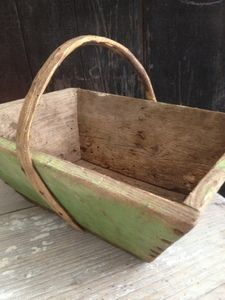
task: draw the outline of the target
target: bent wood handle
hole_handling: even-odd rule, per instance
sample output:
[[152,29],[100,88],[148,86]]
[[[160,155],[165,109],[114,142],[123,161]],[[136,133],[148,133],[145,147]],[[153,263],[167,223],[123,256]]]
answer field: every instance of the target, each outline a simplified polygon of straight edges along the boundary
[[156,101],[152,86],[149,78],[144,68],[132,53],[125,47],[117,42],[107,38],[89,35],[85,36],[82,36],[69,40],[56,49],[51,55],[42,67],[36,76],[25,98],[24,104],[20,113],[17,132],[16,145],[17,156],[23,170],[35,189],[52,209],[67,222],[76,228],[80,228],[80,227],[75,220],[57,200],[48,188],[35,168],[32,162],[29,139],[31,126],[35,110],[41,97],[54,73],[58,67],[69,54],[81,46],[89,44],[95,44],[103,46],[112,50],[127,59],[133,66],[144,83],[146,94],[146,98],[150,100]]

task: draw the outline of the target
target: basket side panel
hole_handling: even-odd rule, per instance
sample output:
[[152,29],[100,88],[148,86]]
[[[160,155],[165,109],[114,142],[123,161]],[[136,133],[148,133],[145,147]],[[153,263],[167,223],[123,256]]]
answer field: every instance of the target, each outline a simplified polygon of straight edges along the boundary
[[[191,228],[193,224],[186,224],[181,228],[179,223],[169,221],[159,214],[155,213],[147,205],[132,205],[132,201],[128,201],[128,196],[121,200],[116,196],[101,190],[94,189],[92,184],[89,186],[77,180],[70,174],[63,173],[53,166],[59,162],[56,160],[44,159],[45,154],[35,155],[34,161],[36,168],[45,181],[50,190],[68,211],[75,217],[77,222],[86,229],[101,237],[109,242],[122,248],[147,261],[151,261],[165,249]],[[31,200],[36,202],[41,205],[46,205],[43,201],[33,189],[22,172],[15,155],[15,148],[12,144],[6,145],[7,149],[3,149],[0,142],[0,178]]]
[[80,133],[81,155],[83,159],[100,166],[119,172],[123,174],[155,185],[186,194],[190,192],[207,173],[224,152],[225,144],[224,128],[225,124],[225,114],[187,107],[159,103],[155,103],[145,100],[88,91],[78,90],[78,121]]

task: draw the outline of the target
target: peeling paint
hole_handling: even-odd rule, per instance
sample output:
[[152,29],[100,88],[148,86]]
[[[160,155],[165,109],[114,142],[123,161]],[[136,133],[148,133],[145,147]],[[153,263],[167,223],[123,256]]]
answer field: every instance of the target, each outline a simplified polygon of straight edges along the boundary
[[[15,270],[8,270],[1,273],[3,276],[13,275],[15,272]],[[0,299],[1,299],[1,298],[0,297]]]
[[35,241],[49,236],[49,233],[45,233],[38,235],[35,237],[30,239],[30,241]]
[[6,257],[4,259],[3,257],[0,261],[0,268],[2,268],[6,267],[9,263],[9,259]]
[[46,246],[50,245],[54,243],[53,241],[42,241],[42,245],[45,246]]
[[52,217],[50,220],[49,218],[47,219],[41,220],[34,223],[36,226],[40,226],[45,225],[52,224],[52,220],[53,222]]
[[5,250],[5,253],[10,253],[17,249],[17,246],[13,245],[9,247]]
[[59,224],[55,224],[54,226],[54,224],[50,226],[46,227],[41,230],[43,232],[47,232],[61,228],[63,228],[67,226],[67,224],[66,223],[63,223]]
[[33,216],[29,219],[36,221],[41,219],[43,217],[41,216]]
[[23,229],[25,225],[25,222],[23,221],[21,221],[17,219],[16,220],[12,220],[11,223],[10,230],[15,231],[13,230],[19,229]]
[[7,292],[1,291],[0,299],[2,300],[7,299],[11,299],[9,298],[13,299],[12,296],[13,296],[13,292]]
[[33,277],[33,275],[31,271],[29,271],[25,276],[25,278],[29,279],[29,278]]
[[32,250],[32,254],[35,254],[41,251],[43,249],[36,247],[32,247],[31,250]]

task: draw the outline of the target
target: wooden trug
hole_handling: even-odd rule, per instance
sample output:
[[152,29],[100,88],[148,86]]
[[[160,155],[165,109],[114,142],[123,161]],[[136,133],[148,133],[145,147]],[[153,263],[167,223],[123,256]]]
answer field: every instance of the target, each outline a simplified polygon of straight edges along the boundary
[[[31,200],[53,209],[69,223],[88,230],[108,241],[149,262],[193,227],[198,218],[199,214],[225,180],[225,158],[224,154],[225,140],[223,129],[225,125],[225,114],[146,100],[76,89],[68,89],[43,95],[37,114],[33,116],[35,108],[56,67],[74,48],[74,42],[80,45],[96,38],[90,36],[67,42],[67,46],[53,54],[39,72],[25,100],[19,100],[0,105],[0,178]],[[143,69],[141,75],[148,87],[148,80]],[[28,141],[32,121],[32,142]],[[23,105],[18,126],[19,110]],[[64,52],[68,45],[72,47],[68,52]],[[151,84],[147,93],[151,95]],[[107,39],[102,38],[101,43],[105,43]],[[154,99],[154,93],[149,98]]]

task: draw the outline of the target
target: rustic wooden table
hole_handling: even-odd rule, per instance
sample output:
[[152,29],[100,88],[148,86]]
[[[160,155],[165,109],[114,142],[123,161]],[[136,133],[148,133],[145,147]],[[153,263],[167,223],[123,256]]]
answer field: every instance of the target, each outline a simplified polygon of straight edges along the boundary
[[180,299],[225,299],[225,199],[218,195],[205,212],[197,226],[188,234],[165,252],[152,263],[144,263],[127,253],[110,245],[89,233],[84,233],[73,230],[55,215],[30,203],[10,188],[0,181],[0,299],[116,299],[169,299],[173,300]]

